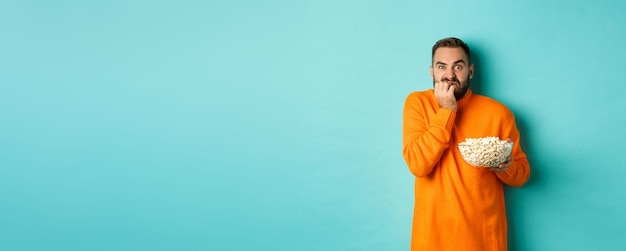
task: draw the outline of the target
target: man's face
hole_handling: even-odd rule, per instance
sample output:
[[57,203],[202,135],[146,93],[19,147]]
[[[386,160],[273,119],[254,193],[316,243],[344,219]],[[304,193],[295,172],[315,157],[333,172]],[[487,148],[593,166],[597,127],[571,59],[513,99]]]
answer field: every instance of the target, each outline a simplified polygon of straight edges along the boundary
[[433,85],[435,82],[446,81],[452,85],[456,85],[455,96],[457,100],[461,99],[467,92],[469,88],[470,79],[473,75],[474,65],[469,64],[469,60],[463,49],[459,47],[452,48],[448,47],[440,47],[434,53],[432,65],[430,68],[430,73],[433,80]]

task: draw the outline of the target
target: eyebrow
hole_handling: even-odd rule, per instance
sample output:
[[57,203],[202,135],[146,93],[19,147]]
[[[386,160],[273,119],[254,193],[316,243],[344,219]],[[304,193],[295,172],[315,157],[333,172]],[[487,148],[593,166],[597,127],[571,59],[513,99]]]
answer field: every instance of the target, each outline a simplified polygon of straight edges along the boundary
[[[456,61],[452,64],[463,63],[464,65],[466,64],[464,60],[461,59]],[[434,64],[436,65],[440,64],[444,65],[448,65],[447,64],[440,61],[438,61]]]

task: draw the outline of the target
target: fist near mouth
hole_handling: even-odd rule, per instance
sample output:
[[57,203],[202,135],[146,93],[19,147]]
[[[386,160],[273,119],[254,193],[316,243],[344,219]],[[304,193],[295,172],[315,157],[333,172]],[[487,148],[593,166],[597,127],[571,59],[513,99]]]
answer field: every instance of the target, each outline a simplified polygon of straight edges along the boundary
[[434,92],[435,98],[438,104],[441,108],[448,109],[456,112],[457,108],[457,104],[456,99],[454,93],[458,86],[457,84],[446,81],[436,81],[434,87]]

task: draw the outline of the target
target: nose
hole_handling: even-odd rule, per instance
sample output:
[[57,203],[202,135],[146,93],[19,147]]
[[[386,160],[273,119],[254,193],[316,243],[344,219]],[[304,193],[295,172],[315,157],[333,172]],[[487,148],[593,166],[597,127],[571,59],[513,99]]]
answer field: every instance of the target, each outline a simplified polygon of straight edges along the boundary
[[454,67],[450,67],[446,68],[446,69],[444,73],[444,78],[450,79],[454,79],[456,78],[456,74],[453,68]]

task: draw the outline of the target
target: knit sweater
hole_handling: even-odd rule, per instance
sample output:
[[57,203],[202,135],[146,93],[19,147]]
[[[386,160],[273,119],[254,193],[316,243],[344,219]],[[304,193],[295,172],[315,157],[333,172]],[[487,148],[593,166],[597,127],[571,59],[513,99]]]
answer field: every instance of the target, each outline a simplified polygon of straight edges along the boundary
[[[483,251],[493,250],[500,251],[507,250],[507,224],[503,184],[519,187],[526,182],[530,174],[530,168],[525,154],[519,144],[520,138],[513,113],[504,105],[489,97],[473,94],[471,90],[461,99],[457,101],[457,111],[440,108],[436,101],[433,90],[410,93],[406,100],[403,113],[403,156],[410,170],[415,176],[415,201],[413,219],[411,250],[431,250],[444,251],[448,250]],[[511,139],[514,143],[512,154],[514,159],[510,167],[503,173],[496,173],[486,168],[471,167],[462,158],[456,145],[468,138],[488,137],[495,136],[501,139]]]

